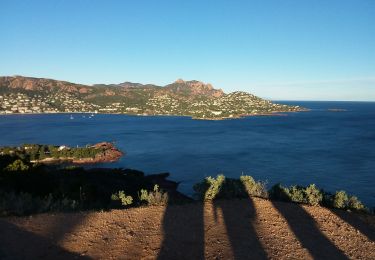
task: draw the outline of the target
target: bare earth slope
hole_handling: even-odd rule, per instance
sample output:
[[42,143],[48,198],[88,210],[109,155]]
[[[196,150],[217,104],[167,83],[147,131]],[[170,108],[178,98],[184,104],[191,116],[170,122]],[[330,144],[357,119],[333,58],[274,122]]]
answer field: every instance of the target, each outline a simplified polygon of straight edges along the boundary
[[178,206],[136,208],[125,210],[114,210],[110,212],[59,214],[43,214],[31,217],[0,218],[0,259],[28,259],[37,258],[60,259],[72,258],[103,259],[217,259],[261,259],[265,258],[280,259],[343,259],[347,258],[358,259],[375,259],[375,218],[371,216],[364,217],[341,211],[333,211],[325,208],[304,206],[280,202],[273,202],[261,199],[254,198],[250,200],[226,200],[203,204],[197,203]]

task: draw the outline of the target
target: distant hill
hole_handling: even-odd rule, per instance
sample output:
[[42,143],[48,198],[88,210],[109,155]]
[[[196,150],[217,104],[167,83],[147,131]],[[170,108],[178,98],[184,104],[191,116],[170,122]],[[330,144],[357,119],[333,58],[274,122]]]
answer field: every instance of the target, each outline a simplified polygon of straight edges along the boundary
[[190,116],[197,119],[213,119],[234,118],[242,116],[281,112],[302,111],[302,107],[276,104],[245,92],[234,92],[227,94],[220,89],[216,89],[211,85],[196,80],[186,81],[180,79],[165,86],[127,82],[116,84],[96,84],[91,86],[50,79],[18,76],[11,77],[0,77],[0,113],[44,113],[65,112],[69,113],[78,112],[119,113],[143,115],[169,115]]

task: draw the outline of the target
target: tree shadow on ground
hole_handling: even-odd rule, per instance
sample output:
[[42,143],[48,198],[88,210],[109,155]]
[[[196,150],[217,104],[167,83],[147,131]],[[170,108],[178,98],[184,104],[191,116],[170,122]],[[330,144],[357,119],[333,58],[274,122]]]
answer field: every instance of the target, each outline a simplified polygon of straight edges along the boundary
[[193,203],[191,204],[185,205],[183,209],[177,205],[172,205],[168,204],[166,207],[162,223],[164,236],[160,250],[157,259],[204,259],[204,223],[203,204],[199,203]]
[[[226,200],[214,200],[213,205],[215,212],[219,209],[221,209],[227,234],[232,250],[234,259],[267,259],[267,255],[263,247],[260,242],[253,224],[255,219],[256,213],[253,201],[249,195],[241,201],[242,200],[234,200],[230,201]],[[245,221],[243,221],[244,218],[238,216],[240,215],[245,215]],[[242,201],[246,200],[245,205]],[[243,186],[242,190],[246,190]]]
[[[205,259],[205,245],[204,208],[207,203],[198,202],[186,206],[182,209],[175,205],[168,205],[166,208],[163,221],[164,237],[158,257],[158,259]],[[233,255],[235,259],[267,259],[267,256],[260,242],[252,223],[255,217],[255,209],[251,197],[246,197],[247,203],[245,208],[242,200],[237,200],[233,203],[227,200],[215,200],[212,202],[215,218],[217,220],[217,211],[221,209],[227,235],[232,249]],[[238,221],[238,214],[241,213],[241,219],[246,221]],[[220,232],[219,222],[216,221],[218,232]]]
[[375,227],[373,227],[368,224],[363,220],[355,213],[349,213],[342,210],[331,209],[332,214],[333,213],[347,223],[367,237],[370,241],[375,241]]
[[89,257],[74,253],[67,250],[58,245],[56,240],[47,238],[22,229],[16,225],[5,220],[0,220],[0,259],[70,259],[91,259]]
[[[239,203],[235,201],[231,202],[223,200],[216,200],[213,205],[216,212],[219,208],[222,212],[227,233],[228,237],[233,253],[234,259],[267,259],[267,255],[262,246],[256,234],[256,232],[252,224],[255,214],[253,203],[251,200],[247,200],[245,209],[243,203]],[[246,221],[238,221],[237,214],[246,214]]]
[[272,201],[273,205],[278,211],[285,219],[293,232],[297,238],[304,248],[306,248],[314,259],[348,259],[348,257],[338,248],[320,231],[315,222],[313,218],[304,210],[300,204],[291,203],[287,202],[282,202]]

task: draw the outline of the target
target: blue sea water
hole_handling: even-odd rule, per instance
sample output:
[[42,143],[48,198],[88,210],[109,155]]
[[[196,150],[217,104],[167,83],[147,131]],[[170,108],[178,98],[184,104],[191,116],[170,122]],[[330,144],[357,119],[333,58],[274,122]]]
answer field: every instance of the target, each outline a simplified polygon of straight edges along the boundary
[[[102,141],[112,141],[127,154],[118,162],[106,166],[138,169],[148,173],[170,172],[172,180],[181,181],[180,191],[190,195],[194,184],[206,176],[222,173],[230,177],[237,177],[243,174],[252,175],[255,179],[266,180],[269,187],[276,183],[305,185],[314,183],[328,191],[345,190],[356,195],[369,206],[375,206],[375,102],[283,102],[287,104],[299,105],[312,109],[310,112],[289,113],[285,116],[260,116],[229,120],[215,121],[193,120],[187,117],[158,116],[152,117],[117,115],[96,115],[91,118],[83,114],[73,114],[74,119],[70,119],[70,114],[30,115],[12,115],[0,116],[0,145],[18,145],[24,143],[63,144],[72,146],[91,144]],[[327,111],[331,108],[347,109],[342,112]]]

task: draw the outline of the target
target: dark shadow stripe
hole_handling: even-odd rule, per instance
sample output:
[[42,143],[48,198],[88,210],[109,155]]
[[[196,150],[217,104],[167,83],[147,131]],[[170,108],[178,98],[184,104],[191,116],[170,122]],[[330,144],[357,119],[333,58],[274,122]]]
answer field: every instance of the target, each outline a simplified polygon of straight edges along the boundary
[[369,225],[367,224],[354,213],[351,213],[340,210],[331,209],[332,214],[333,213],[347,223],[360,232],[372,241],[375,241],[375,228],[373,228]]
[[199,260],[205,258],[204,251],[204,218],[203,211],[204,203],[195,203],[188,205],[181,206],[175,205],[166,207],[163,222],[164,237],[162,243],[157,259],[195,259]]
[[242,200],[234,200],[230,201],[222,200],[215,200],[214,203],[215,210],[220,208],[222,212],[229,240],[233,251],[234,259],[267,259],[267,255],[263,247],[260,242],[252,223],[255,217],[255,208],[252,199],[250,198],[245,199],[246,203]]
[[327,238],[318,228],[314,219],[298,204],[272,201],[274,207],[278,210],[288,223],[293,232],[304,248],[308,250],[314,259],[348,259],[348,257]]
[[4,220],[0,220],[0,259],[90,259],[92,258],[71,252],[61,247],[53,240],[48,239],[28,231],[24,230],[10,222]]

